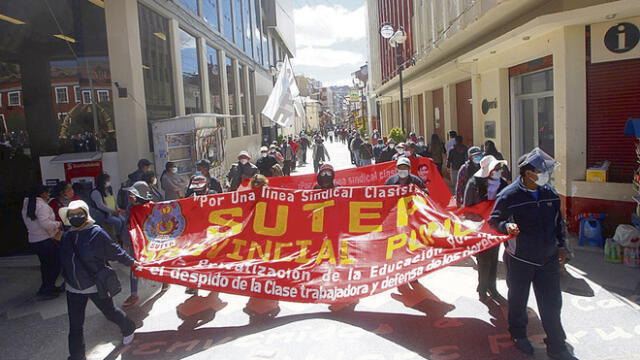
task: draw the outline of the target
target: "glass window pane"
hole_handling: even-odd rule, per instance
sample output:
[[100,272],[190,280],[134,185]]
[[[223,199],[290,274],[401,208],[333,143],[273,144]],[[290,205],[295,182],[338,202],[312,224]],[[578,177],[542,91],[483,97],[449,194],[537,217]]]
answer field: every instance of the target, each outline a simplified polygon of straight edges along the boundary
[[266,30],[266,28],[263,28],[262,37],[262,44],[263,58],[262,65],[267,66],[271,65],[270,60],[270,47],[269,49],[270,44],[268,38]]
[[222,103],[221,80],[219,63],[218,58],[218,50],[207,45],[207,69],[208,75],[211,107],[212,113],[222,114],[223,112]]
[[201,112],[201,86],[200,73],[198,63],[198,51],[196,38],[181,29],[179,30],[180,38],[180,50],[184,93],[185,111],[186,114]]
[[521,78],[521,85],[520,94],[525,94],[536,93],[553,90],[552,70],[538,72],[530,74],[523,75]]
[[198,14],[197,4],[198,0],[180,0],[181,3],[185,6],[191,11],[195,14]]
[[219,31],[220,30],[219,26],[218,7],[218,0],[202,0],[202,13],[204,20],[208,23],[215,29]]
[[138,7],[142,61],[147,116],[149,120],[168,118],[175,116],[175,106],[174,102],[172,64],[170,49],[170,41],[168,26],[168,20],[139,3]]
[[521,107],[521,129],[522,127],[521,150],[519,156],[530,151],[534,148],[534,129],[535,125],[534,110],[534,99],[526,99],[520,101]]
[[233,7],[234,20],[235,36],[235,43],[240,49],[244,49],[243,23],[242,18],[242,0],[234,0]]
[[[228,97],[229,113],[232,115],[238,115],[239,113],[238,108],[235,101],[236,89],[236,73],[234,70],[233,62],[231,58],[225,57],[225,62],[227,77]],[[230,120],[231,134],[232,137],[239,137],[239,124],[237,119],[233,118]]]
[[262,63],[262,46],[261,23],[261,15],[260,0],[253,0],[251,3],[251,8],[253,23],[253,34],[254,54],[254,58],[258,63]]
[[253,57],[253,50],[254,52],[252,41],[252,22],[253,20],[251,14],[250,0],[243,0],[243,8],[244,30],[245,52],[251,57]]
[[248,120],[251,113],[246,109],[246,102],[245,104],[246,99],[245,94],[246,94],[245,69],[245,65],[240,65],[239,68],[240,90],[239,95],[240,99],[239,106],[240,114],[244,115],[242,119],[242,123],[243,135],[249,135],[249,124]]
[[230,41],[233,42],[234,38],[233,23],[232,6],[231,4],[233,0],[222,0],[222,19],[224,32],[224,36]]
[[554,113],[553,108],[554,100],[552,96],[551,96],[538,99],[538,104],[537,108],[538,114],[538,146],[544,151],[553,157],[555,148],[554,145]]

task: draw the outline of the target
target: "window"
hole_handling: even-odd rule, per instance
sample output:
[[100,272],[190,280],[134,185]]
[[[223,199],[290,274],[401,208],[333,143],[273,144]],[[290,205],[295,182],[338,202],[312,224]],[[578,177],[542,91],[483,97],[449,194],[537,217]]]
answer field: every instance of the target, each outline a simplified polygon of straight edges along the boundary
[[270,58],[270,43],[268,37],[268,35],[266,25],[263,29],[262,36],[262,45],[263,59],[262,64],[267,67],[271,65]]
[[156,119],[169,118],[175,116],[175,108],[173,88],[173,73],[170,49],[171,38],[169,37],[168,20],[143,5],[138,4],[141,49],[147,118],[151,120]]
[[97,98],[99,103],[107,102],[110,100],[109,91],[107,90],[97,90]]
[[235,38],[235,43],[240,49],[244,49],[243,21],[242,18],[242,0],[234,0],[233,5],[234,27],[235,31],[234,40]]
[[[231,115],[236,115],[240,114],[236,105],[235,97],[236,95],[236,73],[235,68],[233,65],[233,61],[231,58],[225,57],[225,62],[227,77],[228,96],[228,100],[229,110]],[[239,137],[239,126],[237,118],[232,118],[230,128],[231,126],[231,137]]]
[[240,85],[239,98],[239,114],[243,115],[242,122],[243,136],[250,135],[249,125],[249,121],[250,113],[247,109],[247,106],[245,102],[247,100],[246,96],[245,66],[240,64],[238,68],[239,74]]
[[80,87],[78,86],[74,86],[74,94],[76,104],[81,102],[81,98]]
[[198,58],[198,48],[196,38],[181,29],[179,30],[180,38],[180,49],[182,68],[183,87],[184,93],[185,113],[188,114],[201,112],[202,107],[201,90],[201,83]]
[[244,31],[245,51],[249,57],[253,57],[253,52],[254,50],[252,42],[252,20],[251,13],[250,0],[243,0],[243,9],[244,27]]
[[56,103],[58,104],[65,103],[69,103],[68,92],[68,91],[67,87],[56,87],[55,89]]
[[8,95],[8,106],[21,106],[20,95],[20,91],[15,91],[11,92],[8,92],[7,97]]
[[251,0],[251,6],[253,29],[254,58],[258,63],[262,63],[262,46],[261,23],[261,15],[260,0]]
[[202,13],[204,20],[216,30],[220,31],[219,21],[218,6],[218,0],[202,0]]
[[223,112],[222,103],[221,78],[218,54],[218,50],[208,45],[206,49],[207,65],[207,73],[209,81],[209,86],[211,109],[213,113],[222,114]]
[[224,35],[229,41],[233,42],[234,40],[233,22],[232,5],[232,0],[222,0],[222,15],[223,29]]
[[83,104],[91,104],[92,100],[91,90],[83,90],[82,93]]
[[197,6],[198,0],[180,0],[181,3],[196,15],[198,14],[198,4]]

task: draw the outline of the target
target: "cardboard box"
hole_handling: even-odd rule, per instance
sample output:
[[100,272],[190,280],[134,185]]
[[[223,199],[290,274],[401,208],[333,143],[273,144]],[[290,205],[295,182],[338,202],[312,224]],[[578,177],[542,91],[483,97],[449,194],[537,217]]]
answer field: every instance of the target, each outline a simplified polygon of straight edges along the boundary
[[587,169],[586,174],[586,181],[589,182],[598,182],[603,183],[607,181],[607,174],[608,170],[605,170]]

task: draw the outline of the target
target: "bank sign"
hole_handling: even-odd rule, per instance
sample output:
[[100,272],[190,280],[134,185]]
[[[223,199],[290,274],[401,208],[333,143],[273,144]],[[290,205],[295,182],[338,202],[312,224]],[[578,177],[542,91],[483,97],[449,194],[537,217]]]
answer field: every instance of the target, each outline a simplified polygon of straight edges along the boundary
[[594,63],[640,58],[640,17],[635,17],[612,22],[600,23],[591,25],[591,62]]

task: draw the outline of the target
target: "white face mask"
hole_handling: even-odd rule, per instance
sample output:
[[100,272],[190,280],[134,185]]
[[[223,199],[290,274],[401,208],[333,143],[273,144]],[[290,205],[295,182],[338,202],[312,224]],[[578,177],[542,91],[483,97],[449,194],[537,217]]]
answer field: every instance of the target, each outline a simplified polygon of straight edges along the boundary
[[240,159],[240,163],[244,165],[248,163],[250,161],[247,159]]
[[542,186],[546,185],[549,181],[550,177],[550,174],[547,172],[543,172],[538,174],[537,173],[538,178],[535,182],[537,186]]
[[420,146],[424,146],[425,143],[423,142],[418,142],[419,147]]
[[395,147],[395,144],[391,143],[390,145],[389,143],[389,147],[392,149],[396,148]]
[[262,152],[261,155],[263,158],[266,157],[267,157],[268,153],[266,152]]
[[491,179],[498,180],[501,178],[501,171],[495,171],[491,173]]
[[398,147],[400,148],[396,148],[397,153],[402,154],[404,153],[404,148]]
[[398,170],[398,173],[399,177],[403,179],[408,177],[409,175],[409,170]]
[[178,168],[174,167],[172,169],[171,167],[171,172],[175,174],[178,172]]
[[111,185],[112,184],[108,181],[109,182],[105,182],[105,187],[110,187]]
[[158,179],[154,178],[152,184],[153,185],[157,185],[157,180]]

